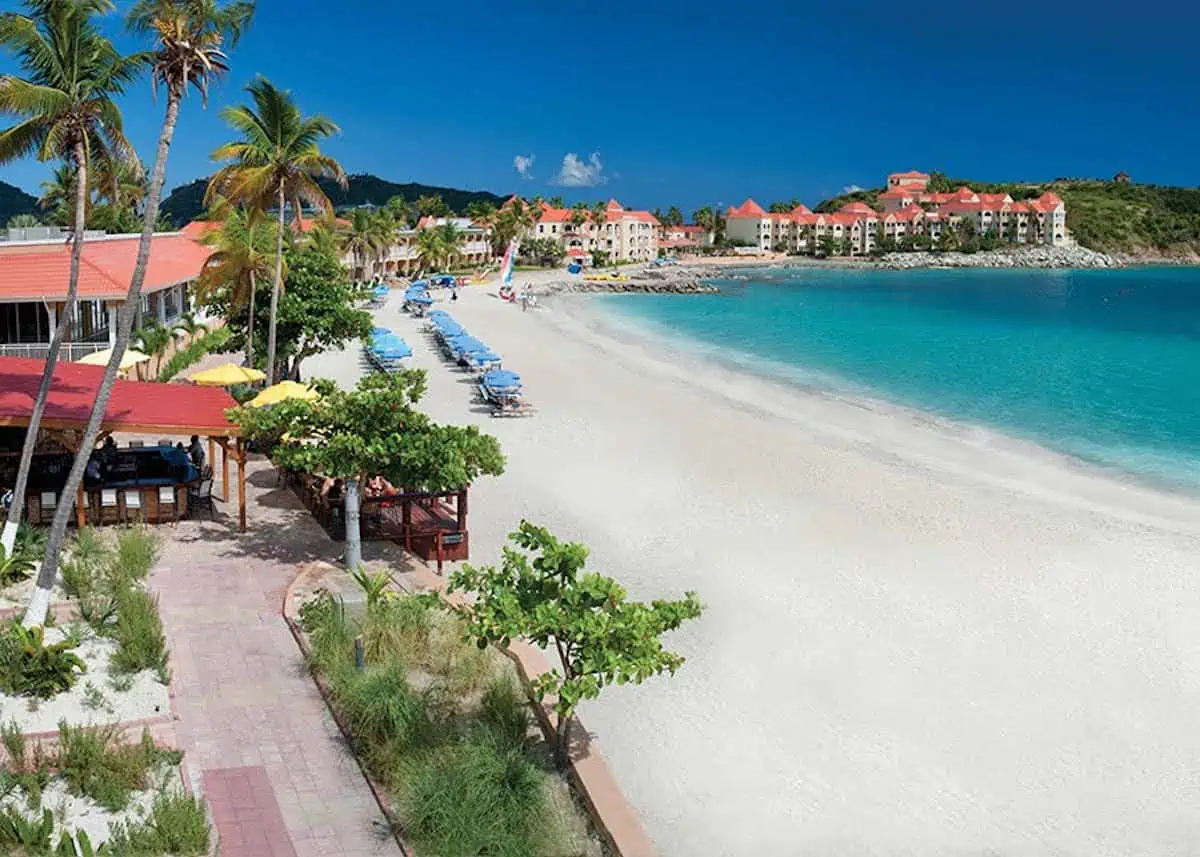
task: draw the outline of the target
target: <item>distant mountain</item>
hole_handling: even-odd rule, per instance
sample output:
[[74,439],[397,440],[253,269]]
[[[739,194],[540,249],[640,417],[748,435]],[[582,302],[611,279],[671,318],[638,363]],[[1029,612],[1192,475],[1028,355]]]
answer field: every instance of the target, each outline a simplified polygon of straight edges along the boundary
[[3,228],[9,219],[20,214],[31,214],[35,213],[37,198],[12,185],[0,181],[0,228]]
[[[412,183],[394,183],[370,174],[356,174],[348,177],[348,188],[344,191],[331,181],[322,180],[320,184],[336,208],[350,207],[368,204],[383,206],[392,196],[400,196],[409,201],[414,201],[420,197],[438,195],[456,212],[461,213],[473,202],[486,202],[498,206],[507,198],[485,191],[470,191]],[[206,177],[174,189],[161,205],[161,210],[170,216],[176,226],[181,227],[202,215],[204,211],[203,199],[208,181]]]
[[[1033,198],[1050,189],[1060,196],[1066,205],[1068,228],[1079,244],[1097,251],[1122,253],[1149,258],[1194,258],[1200,251],[1200,189],[1132,183],[1124,173],[1110,181],[1099,179],[1065,178],[1043,183],[993,183],[946,177],[934,171],[929,190],[950,191],[964,185],[979,193],[1008,193],[1017,201]],[[816,207],[816,211],[833,212],[848,202],[861,201],[876,207],[882,188],[862,190],[825,200]]]

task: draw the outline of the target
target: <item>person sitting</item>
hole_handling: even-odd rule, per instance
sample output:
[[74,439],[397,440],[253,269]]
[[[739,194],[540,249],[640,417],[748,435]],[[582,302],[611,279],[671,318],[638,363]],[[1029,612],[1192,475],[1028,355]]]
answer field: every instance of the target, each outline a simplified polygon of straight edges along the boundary
[[105,440],[101,448],[101,453],[106,457],[117,451],[117,445],[110,434]]
[[190,443],[187,449],[187,452],[192,462],[198,470],[202,470],[205,462],[205,452],[203,448],[198,435],[192,435],[190,439]]
[[330,505],[337,505],[341,503],[343,494],[344,486],[342,479],[326,478],[322,486],[321,495]]

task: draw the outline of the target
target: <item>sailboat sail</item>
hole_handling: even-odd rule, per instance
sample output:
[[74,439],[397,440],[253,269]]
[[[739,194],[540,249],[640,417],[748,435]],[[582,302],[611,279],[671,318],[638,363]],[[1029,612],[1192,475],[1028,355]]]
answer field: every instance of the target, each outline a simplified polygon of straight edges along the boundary
[[502,260],[500,272],[501,272],[501,280],[503,285],[511,285],[516,256],[519,243],[519,238],[514,238],[509,245]]

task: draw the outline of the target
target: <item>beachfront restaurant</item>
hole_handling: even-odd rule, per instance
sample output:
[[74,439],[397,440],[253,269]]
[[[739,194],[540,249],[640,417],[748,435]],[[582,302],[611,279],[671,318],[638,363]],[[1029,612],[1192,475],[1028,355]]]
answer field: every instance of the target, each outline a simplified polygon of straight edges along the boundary
[[[239,529],[246,530],[245,449],[237,427],[225,415],[236,403],[224,388],[116,380],[84,480],[75,497],[63,497],[63,488],[86,426],[105,367],[60,362],[56,366],[39,436],[25,499],[26,522],[36,525],[49,524],[61,503],[72,503],[76,526],[140,522],[168,524],[205,511],[213,515],[213,488],[217,478],[215,457],[220,449],[221,500],[229,503],[231,491],[230,462],[235,463]],[[0,488],[13,488],[23,443],[44,368],[44,360],[0,357]],[[208,446],[201,463],[185,448],[193,436]]]

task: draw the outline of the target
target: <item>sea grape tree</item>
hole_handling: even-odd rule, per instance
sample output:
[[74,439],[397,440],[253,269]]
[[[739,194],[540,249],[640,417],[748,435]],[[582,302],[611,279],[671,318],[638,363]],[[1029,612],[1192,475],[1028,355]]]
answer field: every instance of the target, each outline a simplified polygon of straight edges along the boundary
[[481,648],[491,644],[506,648],[513,639],[522,638],[557,653],[560,666],[534,679],[532,690],[540,703],[553,694],[557,722],[553,748],[558,765],[566,766],[571,723],[581,701],[598,697],[606,685],[642,682],[664,672],[674,673],[686,660],[663,646],[662,635],[701,615],[702,605],[693,591],[678,600],[628,601],[625,589],[609,577],[583,570],[589,552],[583,544],[561,542],[545,529],[523,520],[510,539],[515,547],[505,546],[500,568],[464,566],[450,577],[448,591],[468,594],[472,600],[452,607],[467,623],[467,633]]

